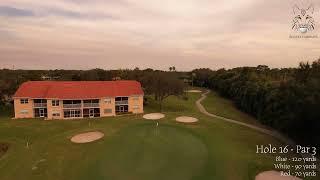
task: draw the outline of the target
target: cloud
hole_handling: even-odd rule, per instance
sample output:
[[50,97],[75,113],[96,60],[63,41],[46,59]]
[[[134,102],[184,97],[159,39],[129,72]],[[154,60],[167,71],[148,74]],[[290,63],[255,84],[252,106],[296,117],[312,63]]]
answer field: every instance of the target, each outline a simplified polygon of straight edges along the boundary
[[69,8],[65,9],[66,8],[56,7],[51,7],[43,6],[45,7],[40,6],[37,8],[34,7],[29,9],[25,9],[8,6],[1,6],[1,3],[0,6],[0,16],[9,17],[25,17],[42,18],[52,16],[69,18],[84,19],[117,19],[117,18],[109,14],[105,13],[95,12],[75,11]]
[[[2,39],[11,34],[18,36],[18,40],[7,39],[0,41],[1,62],[14,63],[18,66],[32,68],[36,63],[38,67],[47,68],[63,67],[84,69],[96,67],[121,68],[138,66],[165,69],[170,65],[174,65],[178,68],[189,69],[200,67],[220,68],[264,64],[275,67],[296,66],[300,60],[312,60],[320,55],[320,38],[314,39],[290,39],[292,15],[292,7],[294,3],[289,0],[285,1],[273,0],[231,0],[227,1],[209,0],[185,0],[181,1],[163,0],[60,0],[49,1],[28,0],[6,0],[0,2],[0,7],[8,7],[29,12],[29,18],[10,18],[15,14],[10,11],[11,16],[0,14],[0,27],[6,31],[2,31]],[[314,33],[320,37],[320,27],[316,26]],[[315,22],[319,22],[320,14],[314,14]],[[320,5],[318,1],[315,6],[318,11]],[[60,63],[49,63],[57,61]]]
[[0,28],[0,40],[3,41],[13,41],[18,39],[18,35],[15,33],[11,31],[4,29]]
[[83,18],[87,17],[86,14],[81,13],[73,11],[60,9],[49,9],[44,12],[46,16],[47,15],[60,16],[64,17],[75,18]]
[[84,19],[82,20],[89,19],[93,19],[91,20],[98,19],[117,19],[117,18],[111,15],[104,13],[92,13],[80,12],[69,10],[60,9],[54,8],[49,8],[51,9],[46,9],[41,11],[38,15],[41,17],[48,16],[58,16],[67,18]]
[[22,17],[27,17],[34,16],[34,13],[33,12],[29,10],[21,9],[13,7],[7,6],[0,6],[0,16]]

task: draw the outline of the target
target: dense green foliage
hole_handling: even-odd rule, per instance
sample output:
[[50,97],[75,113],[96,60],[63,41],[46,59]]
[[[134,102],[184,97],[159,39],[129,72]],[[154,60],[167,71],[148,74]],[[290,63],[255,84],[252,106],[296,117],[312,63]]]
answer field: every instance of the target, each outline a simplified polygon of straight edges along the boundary
[[154,99],[158,101],[160,106],[160,111],[162,111],[162,106],[164,99],[165,99],[172,95],[179,96],[183,95],[185,88],[185,87],[184,83],[177,78],[174,78],[170,73],[160,72],[155,72],[148,76],[147,75],[146,81],[142,81],[142,84],[143,82],[145,88],[145,92],[150,93],[148,94],[153,94],[155,98]]
[[0,157],[7,152],[8,148],[9,148],[9,144],[7,143],[0,143]]
[[182,75],[186,76],[186,73],[175,72],[175,68],[171,67],[171,72],[167,72],[150,69],[140,70],[137,68],[133,70],[126,69],[124,70],[104,70],[100,69],[84,70],[12,70],[4,69],[0,70],[0,116],[5,115],[12,114],[9,109],[12,109],[12,96],[20,85],[24,82],[32,80],[33,81],[49,80],[66,81],[84,81],[123,80],[136,80],[142,83],[144,90],[145,94],[154,95],[161,106],[163,99],[164,99],[171,95],[175,95],[179,96],[182,95],[185,87],[183,83],[180,79]]
[[192,72],[196,74],[194,79],[194,83],[199,86],[207,87],[216,90],[225,97],[231,98],[240,109],[254,116],[264,124],[271,126],[290,136],[300,143],[310,145],[320,145],[320,60],[310,63],[300,63],[299,68],[283,69],[270,69],[266,66],[236,68],[228,70],[222,69],[215,71],[208,69],[199,69]]

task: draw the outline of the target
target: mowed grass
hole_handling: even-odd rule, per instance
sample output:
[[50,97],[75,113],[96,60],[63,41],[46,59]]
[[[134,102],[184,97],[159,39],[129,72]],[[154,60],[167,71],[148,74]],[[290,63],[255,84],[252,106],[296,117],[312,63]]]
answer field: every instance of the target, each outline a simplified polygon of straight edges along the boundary
[[[268,144],[281,145],[278,141],[268,136],[240,126],[227,123],[201,114],[194,105],[195,101],[200,97],[200,93],[189,93],[189,100],[183,100],[175,97],[171,97],[165,100],[163,107],[166,117],[158,121],[160,125],[156,127],[155,121],[144,120],[141,115],[134,115],[108,118],[58,121],[45,121],[38,119],[12,120],[8,118],[0,118],[0,142],[9,143],[10,147],[7,153],[0,157],[0,180],[44,180],[71,180],[86,179],[98,180],[102,179],[119,180],[202,180],[214,179],[221,180],[244,180],[253,179],[258,172],[273,169],[275,155],[255,153],[257,144]],[[72,144],[69,139],[76,133],[98,130],[106,134],[104,138],[90,144]],[[199,123],[192,125],[187,125],[175,122],[175,118],[182,115],[189,115],[199,119]],[[146,112],[157,112],[159,107],[153,100],[149,100],[149,104],[145,108]]]
[[237,108],[233,101],[230,100],[222,97],[216,92],[215,91],[211,91],[207,96],[207,100],[206,98],[202,103],[206,108],[208,112],[210,112],[217,115],[235,120],[252,124],[260,126],[262,125],[252,116],[244,112],[243,112]]

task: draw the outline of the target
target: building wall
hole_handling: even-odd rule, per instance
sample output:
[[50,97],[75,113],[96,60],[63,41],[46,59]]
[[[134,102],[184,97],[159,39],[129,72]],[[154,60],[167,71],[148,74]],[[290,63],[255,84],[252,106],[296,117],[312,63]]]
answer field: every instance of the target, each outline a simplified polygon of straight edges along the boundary
[[[49,116],[46,118],[51,119],[61,119],[65,118],[63,116],[63,101],[61,100],[59,100],[59,106],[52,106],[52,99],[48,99],[47,102],[47,114],[48,112],[47,116]],[[57,116],[53,117],[53,113],[59,113],[60,115],[58,118]]]
[[[28,104],[22,104],[20,103],[20,99],[14,99],[15,117],[16,118],[32,118],[34,117],[33,106],[33,100],[31,99],[30,98]],[[103,117],[114,116],[116,115],[115,110],[115,98],[113,97],[107,98],[109,97],[105,97],[100,99],[100,116]],[[63,101],[59,99],[59,106],[52,107],[52,99],[47,99],[47,119],[64,119],[63,114]],[[127,110],[130,112],[138,114],[139,113],[143,113],[143,95],[138,95],[140,96],[130,96],[128,100],[129,109]],[[52,114],[55,113],[59,113],[61,117],[53,117]],[[104,110],[108,109],[111,110],[110,112]],[[29,113],[22,113],[22,111],[27,112]],[[108,98],[110,102],[106,101]]]
[[32,99],[28,99],[28,103],[26,104],[22,104],[20,103],[20,99],[14,99],[14,106],[15,114],[15,118],[32,118],[34,117],[33,106],[33,101]]
[[[106,98],[101,98],[100,101],[100,116],[102,117],[113,116],[117,115],[115,113],[115,98],[113,97],[104,97]],[[106,109],[111,109],[111,112],[105,112]],[[110,101],[110,102],[107,101],[111,100]]]
[[131,112],[137,114],[145,112],[143,110],[143,96],[141,95],[137,96],[130,96],[128,100],[129,102],[128,101],[129,107],[129,112]]

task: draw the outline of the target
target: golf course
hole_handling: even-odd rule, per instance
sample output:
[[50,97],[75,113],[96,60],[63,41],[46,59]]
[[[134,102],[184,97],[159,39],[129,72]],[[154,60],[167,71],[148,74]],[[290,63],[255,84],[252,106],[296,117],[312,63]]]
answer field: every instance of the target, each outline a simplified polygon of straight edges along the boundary
[[[210,117],[200,112],[196,105],[196,101],[201,97],[201,93],[195,93],[189,92],[187,100],[171,96],[164,101],[162,111],[165,117],[158,120],[148,120],[139,115],[128,115],[104,118],[73,120],[62,120],[45,121],[41,119],[24,119],[14,120],[9,117],[0,117],[0,143],[8,144],[8,150],[0,155],[0,180],[7,180],[98,180],[103,179],[114,180],[207,180],[211,179],[222,180],[254,180],[256,175],[264,171],[273,170],[276,154],[256,154],[256,145],[266,145],[271,144],[275,146],[282,145],[279,141],[273,137],[246,127],[224,121],[218,118]],[[239,121],[259,126],[254,118],[240,111],[229,101],[221,97],[216,92],[212,92],[201,102],[208,112]],[[77,144],[69,141],[74,135],[91,131],[97,131],[104,134],[102,138],[90,143]],[[149,97],[145,109],[145,113],[159,113],[158,103]],[[175,121],[178,116],[195,117],[199,121],[189,124]]]

